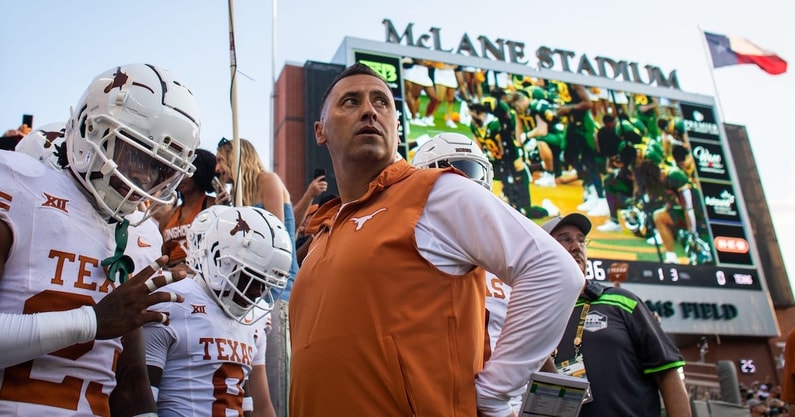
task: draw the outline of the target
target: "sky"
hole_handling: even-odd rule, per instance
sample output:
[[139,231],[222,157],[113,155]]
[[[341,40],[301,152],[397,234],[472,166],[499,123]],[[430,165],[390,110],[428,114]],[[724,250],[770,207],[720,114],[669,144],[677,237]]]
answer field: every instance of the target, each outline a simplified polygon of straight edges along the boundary
[[285,62],[301,65],[307,61],[329,62],[346,36],[384,42],[383,18],[390,19],[400,31],[413,21],[416,32],[425,32],[432,27],[440,28],[443,42],[455,45],[463,34],[523,41],[530,56],[541,45],[597,56],[655,65],[667,72],[676,69],[682,91],[717,97],[723,121],[746,126],[791,283],[795,281],[795,134],[787,121],[795,115],[795,104],[788,96],[795,94],[795,67],[784,75],[770,76],[751,64],[711,70],[700,30],[743,37],[795,63],[795,26],[791,25],[795,2],[771,0],[742,1],[626,0],[603,1],[568,0],[565,7],[532,0],[454,1],[403,0],[395,3],[352,0],[239,0],[235,1],[183,0],[146,0],[126,1],[94,0],[0,0],[0,13],[6,23],[0,26],[0,130],[18,127],[24,114],[34,114],[34,127],[65,120],[93,76],[122,63],[144,62],[164,67],[191,88],[198,101],[202,123],[202,147],[213,151],[221,136],[232,138],[232,115],[230,99],[229,8],[232,1],[237,63],[237,114],[239,135],[253,141],[266,162],[271,159],[271,86]]

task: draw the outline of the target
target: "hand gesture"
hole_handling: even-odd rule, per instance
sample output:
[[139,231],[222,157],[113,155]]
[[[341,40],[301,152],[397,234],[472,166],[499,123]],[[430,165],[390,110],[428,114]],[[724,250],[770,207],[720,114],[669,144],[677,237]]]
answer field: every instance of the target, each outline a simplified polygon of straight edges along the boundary
[[314,179],[309,185],[307,189],[306,194],[312,198],[314,198],[318,196],[324,192],[328,189],[328,184],[325,178],[325,174]]
[[231,205],[231,198],[228,193],[224,190],[216,194],[215,201],[216,205]]
[[147,308],[155,304],[165,302],[181,302],[185,300],[176,294],[167,292],[154,292],[158,289],[166,285],[183,279],[186,275],[184,271],[156,275],[152,278],[152,275],[167,263],[168,256],[161,256],[128,281],[117,287],[94,306],[97,322],[96,339],[109,339],[121,336],[149,322],[155,322],[168,323],[168,316],[160,312],[148,311]]
[[216,192],[215,201],[215,205],[232,205],[231,196],[227,192],[226,188],[223,184],[218,177],[213,177],[212,181],[212,185]]

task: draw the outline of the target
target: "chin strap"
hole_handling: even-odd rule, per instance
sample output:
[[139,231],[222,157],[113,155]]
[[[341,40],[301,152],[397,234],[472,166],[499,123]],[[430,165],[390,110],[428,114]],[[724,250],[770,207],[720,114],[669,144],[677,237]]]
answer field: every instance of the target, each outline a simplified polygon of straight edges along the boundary
[[125,283],[134,270],[134,262],[131,257],[123,254],[127,246],[129,221],[125,219],[115,225],[115,240],[116,246],[114,255],[103,260],[101,265],[105,271],[107,278],[115,283],[117,275],[119,284]]

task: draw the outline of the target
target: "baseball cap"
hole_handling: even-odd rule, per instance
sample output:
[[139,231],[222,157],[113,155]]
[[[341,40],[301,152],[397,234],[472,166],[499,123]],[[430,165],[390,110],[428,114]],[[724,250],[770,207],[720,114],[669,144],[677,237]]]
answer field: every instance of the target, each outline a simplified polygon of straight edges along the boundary
[[761,400],[757,399],[751,399],[747,401],[747,405],[749,408],[765,404]]
[[571,213],[562,217],[558,216],[546,222],[541,226],[547,233],[551,234],[557,227],[565,225],[573,225],[582,231],[585,236],[590,232],[592,225],[589,219],[585,216],[579,213]]

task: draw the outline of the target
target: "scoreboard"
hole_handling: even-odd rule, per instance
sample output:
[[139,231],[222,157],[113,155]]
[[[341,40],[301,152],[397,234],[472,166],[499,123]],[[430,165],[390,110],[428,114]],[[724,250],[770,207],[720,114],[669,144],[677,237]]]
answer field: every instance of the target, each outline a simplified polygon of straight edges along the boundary
[[[540,182],[541,175],[552,170],[542,156],[545,137],[528,140],[519,126],[513,142],[521,151],[521,165],[526,169],[530,199],[528,216],[541,225],[556,209],[562,214],[578,211],[588,216],[594,226],[589,236],[587,278],[625,286],[646,300],[647,306],[660,313],[664,330],[675,333],[777,336],[779,332],[762,271],[726,136],[713,98],[677,90],[568,72],[559,72],[416,47],[346,37],[334,60],[339,64],[365,63],[385,78],[395,97],[399,118],[400,152],[409,162],[416,147],[441,132],[457,132],[475,139],[471,108],[483,103],[508,102],[511,95],[521,93],[549,114],[566,105],[568,91],[584,87],[590,101],[594,140],[612,116],[617,119],[620,146],[634,146],[637,164],[656,165],[662,189],[638,186],[640,169],[630,168],[631,189],[617,195],[612,217],[605,211],[579,210],[588,189],[585,176],[565,164],[564,149],[553,149],[553,158],[564,163],[553,184]],[[597,164],[606,193],[611,191],[608,184],[624,161],[620,155],[600,155]],[[550,117],[546,131],[566,132],[578,123],[569,117]],[[509,185],[495,174],[494,193],[510,204]],[[418,87],[409,72],[420,68],[434,83]],[[681,192],[686,188],[695,216],[691,217],[682,205]],[[511,107],[517,124],[536,115]],[[598,228],[613,219],[621,226],[612,231]],[[673,222],[660,222],[664,210]],[[445,86],[435,80],[446,74]],[[686,174],[673,182],[677,170]],[[535,100],[532,92],[544,90]],[[623,135],[629,128],[637,135]],[[455,85],[450,84],[451,68]],[[536,126],[526,126],[525,134]],[[697,228],[688,227],[695,219]]]

